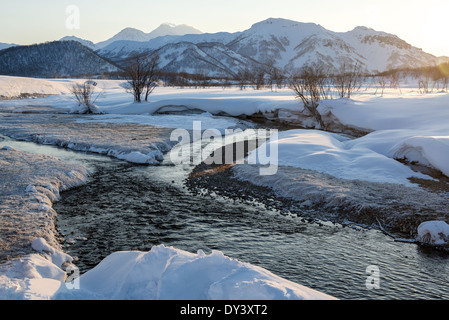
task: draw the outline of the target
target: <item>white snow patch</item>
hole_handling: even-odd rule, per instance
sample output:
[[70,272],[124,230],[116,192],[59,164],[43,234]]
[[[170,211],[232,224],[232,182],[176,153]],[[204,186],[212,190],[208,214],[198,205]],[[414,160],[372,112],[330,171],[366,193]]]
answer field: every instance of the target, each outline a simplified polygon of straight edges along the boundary
[[162,152],[159,150],[154,150],[146,154],[144,154],[140,152],[136,151],[128,153],[120,153],[116,155],[117,158],[131,163],[140,164],[156,164],[160,163],[163,159],[164,158]]
[[73,261],[72,257],[52,247],[47,243],[45,239],[41,238],[36,238],[38,239],[33,240],[31,244],[32,248],[36,251],[43,255],[46,259],[50,261],[55,265],[60,268],[62,268],[64,264],[69,263]]
[[449,244],[449,226],[446,222],[442,221],[429,221],[421,224],[418,228],[418,241],[425,244],[434,245],[445,245]]
[[413,136],[400,142],[392,148],[395,158],[405,158],[410,161],[418,162],[423,165],[427,165],[440,170],[444,175],[449,176],[449,136]]
[[222,252],[214,251],[208,255],[201,251],[195,254],[162,245],[154,247],[148,252],[116,252],[108,256],[93,269],[75,279],[79,284],[79,288],[67,286],[64,282],[65,275],[57,265],[66,260],[66,255],[59,256],[57,252],[47,245],[43,239],[36,239],[33,243],[33,248],[43,254],[45,259],[34,254],[8,264],[9,268],[0,268],[0,295],[2,299],[57,299],[136,300],[289,300],[336,300],[333,297],[279,277],[262,268],[226,257]]
[[[277,139],[273,138],[260,148],[265,147],[270,151],[278,148],[278,154],[277,159],[273,158],[271,164],[274,164],[312,170],[328,174],[341,179],[354,180],[361,180],[380,183],[393,183],[414,186],[407,178],[414,177],[426,179],[431,179],[430,177],[413,171],[408,167],[386,155],[385,148],[378,147],[380,143],[385,144],[385,135],[367,137],[351,140],[340,135],[316,130],[305,130],[299,129],[280,132]],[[259,159],[257,157],[258,153],[257,149],[248,156],[248,163],[257,164]]]
[[82,289],[100,295],[106,299],[156,299],[167,300],[190,299],[196,300],[261,299],[277,300],[290,299],[331,299],[331,297],[281,278],[261,268],[226,257],[222,252],[214,251],[208,256],[201,251],[195,254],[162,245],[154,247],[148,252],[117,252],[110,255],[92,270],[81,276],[80,285]]

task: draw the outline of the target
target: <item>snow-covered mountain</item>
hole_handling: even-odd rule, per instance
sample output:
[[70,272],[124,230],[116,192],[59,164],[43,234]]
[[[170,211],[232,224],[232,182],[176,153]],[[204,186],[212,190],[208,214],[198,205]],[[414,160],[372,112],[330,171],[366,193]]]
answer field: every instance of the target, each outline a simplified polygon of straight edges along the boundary
[[12,47],[17,46],[16,44],[4,43],[0,43],[0,50],[2,50]]
[[377,31],[366,27],[357,27],[350,32],[336,34],[343,40],[355,49],[365,60],[365,64],[374,66],[376,70],[382,71],[395,68],[408,68],[419,67],[423,65],[432,65],[436,63],[438,59],[434,56],[425,52],[421,49],[415,47],[401,39],[395,35]]
[[[318,63],[331,72],[339,72],[343,66],[349,67],[356,64],[368,73],[375,73],[397,68],[414,68],[422,66],[432,66],[443,60],[415,47],[394,35],[364,27],[359,27],[347,32],[334,32],[314,23],[305,23],[277,18],[272,18],[253,24],[248,30],[232,33],[223,32],[215,33],[205,33],[186,25],[175,25],[166,23],[149,33],[131,28],[126,28],[108,40],[94,44],[90,41],[71,36],[62,38],[63,42],[77,42],[96,52],[95,60],[105,58],[109,61],[119,64],[132,55],[157,53],[160,58],[160,67],[163,71],[194,73],[219,77],[232,77],[246,69],[255,70],[276,68],[285,74],[289,74],[307,64]],[[56,61],[64,70],[68,68],[75,72],[79,59],[66,59],[66,66]],[[18,51],[25,60],[24,52],[34,55],[34,51]],[[15,65],[5,67],[12,70]],[[90,72],[96,74],[98,68]],[[22,66],[23,60],[17,63]],[[49,68],[55,70],[54,65]],[[59,59],[63,58],[60,54]]]
[[159,56],[159,67],[162,71],[169,72],[183,72],[193,74],[200,74],[215,77],[234,76],[242,66],[246,66],[252,69],[261,65],[253,60],[234,52],[224,45],[220,43],[211,43],[207,42],[196,44],[189,42],[175,42],[153,51]]
[[[394,35],[363,27],[358,27],[351,31],[343,33],[334,32],[314,23],[303,23],[290,20],[270,18],[255,24],[249,29],[242,32],[232,33],[198,34],[191,34],[180,36],[162,36],[146,41],[119,41],[111,42],[99,50],[99,54],[114,60],[119,60],[137,53],[147,53],[159,51],[164,51],[166,56],[177,56],[172,62],[164,61],[164,68],[172,70],[194,70],[201,69],[203,73],[209,70],[211,74],[216,74],[217,68],[224,71],[223,75],[231,75],[248,66],[247,61],[262,64],[272,64],[279,69],[285,72],[289,72],[309,63],[318,63],[334,71],[339,71],[342,66],[358,65],[366,71],[374,73],[396,68],[411,68],[438,63],[438,58],[421,50],[407,43]],[[220,64],[221,60],[220,55],[225,51],[227,56],[237,57],[232,64],[223,69]],[[209,51],[207,55],[197,54],[193,55],[191,49],[195,48],[198,54],[199,44]],[[171,47],[174,51],[172,55],[168,54]],[[185,46],[185,52],[179,49]],[[177,46],[172,44],[183,44]]]
[[58,41],[76,41],[93,50],[98,50],[99,48],[91,41],[82,39],[78,37],[74,36],[66,36],[62,38]]
[[77,41],[56,41],[53,42],[27,46],[19,46],[6,49],[0,51],[0,74],[7,75],[34,77],[71,77],[93,75],[111,72],[115,72],[119,70],[115,65],[101,57],[95,52]]
[[199,30],[187,25],[176,25],[168,23],[163,23],[157,28],[149,33],[146,33],[140,30],[133,28],[126,28],[121,31],[110,39],[97,43],[96,47],[101,49],[117,41],[127,41],[146,42],[150,40],[161,36],[174,35],[199,34],[203,33]]
[[163,23],[157,28],[151,32],[147,34],[148,40],[158,37],[162,36],[173,35],[177,35],[198,34],[202,34],[202,31],[199,30],[191,26],[185,25],[186,24],[178,25],[177,25],[169,23]]

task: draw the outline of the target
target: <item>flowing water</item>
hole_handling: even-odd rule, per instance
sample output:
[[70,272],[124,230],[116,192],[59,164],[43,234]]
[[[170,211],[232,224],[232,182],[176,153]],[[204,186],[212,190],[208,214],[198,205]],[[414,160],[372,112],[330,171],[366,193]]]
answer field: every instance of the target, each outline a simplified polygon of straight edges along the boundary
[[[282,277],[342,299],[449,299],[449,255],[412,244],[397,242],[378,231],[327,223],[311,223],[294,216],[285,216],[256,203],[250,205],[218,196],[195,194],[186,189],[183,182],[192,168],[184,166],[135,166],[108,158],[24,142],[13,141],[3,137],[4,143],[20,150],[54,155],[63,160],[81,163],[93,169],[94,173],[86,185],[62,193],[62,199],[53,206],[58,213],[57,225],[66,242],[65,247],[70,255],[77,258],[76,264],[83,273],[94,267],[109,254],[116,251],[131,250],[148,251],[152,246],[162,244],[193,252],[201,249],[207,253],[213,250],[221,250],[227,256],[265,268]],[[377,267],[380,273],[379,289],[368,290],[366,283],[371,275],[366,269],[372,266]]]

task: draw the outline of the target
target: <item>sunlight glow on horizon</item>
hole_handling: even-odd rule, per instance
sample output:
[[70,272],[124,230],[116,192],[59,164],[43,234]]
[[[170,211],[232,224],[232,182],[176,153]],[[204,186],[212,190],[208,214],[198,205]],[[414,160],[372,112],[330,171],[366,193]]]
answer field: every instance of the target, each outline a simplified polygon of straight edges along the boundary
[[[40,1],[24,0],[4,3],[0,16],[0,42],[22,44],[29,44],[57,40],[65,36],[76,36],[96,43],[108,39],[127,27],[135,28],[147,33],[155,29],[162,23],[185,24],[196,28],[206,33],[245,31],[253,24],[272,17],[319,24],[332,31],[341,32],[349,31],[358,26],[365,26],[376,30],[394,34],[412,45],[437,56],[449,55],[449,42],[445,40],[445,31],[449,29],[449,22],[446,16],[449,11],[449,3],[445,0],[429,0],[424,4],[419,0],[381,0],[375,1],[357,0],[342,0],[338,1],[326,0],[309,1],[289,0],[270,1],[266,0],[229,0],[225,2],[209,0],[168,0],[160,2],[137,0],[129,0],[125,2],[117,0],[98,0],[94,2],[85,0],[44,0]],[[66,9],[70,4],[80,7],[80,29],[66,29]]]

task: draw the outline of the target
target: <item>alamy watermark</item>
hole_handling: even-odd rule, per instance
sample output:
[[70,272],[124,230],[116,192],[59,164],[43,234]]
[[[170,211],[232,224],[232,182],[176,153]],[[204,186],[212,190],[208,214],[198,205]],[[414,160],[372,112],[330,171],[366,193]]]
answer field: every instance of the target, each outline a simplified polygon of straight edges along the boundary
[[67,277],[65,283],[67,289],[70,290],[79,290],[80,288],[80,273],[79,268],[73,265],[68,265],[70,266],[67,266],[65,271],[67,275]]
[[379,267],[374,265],[371,265],[366,268],[366,273],[369,274],[365,282],[366,287],[368,290],[379,289],[380,289],[380,271]]
[[70,30],[80,29],[80,8],[76,5],[70,5],[66,7],[66,12],[67,16],[66,21],[66,28]]
[[[278,167],[278,130],[274,129],[225,129],[224,132],[217,129],[210,129],[202,130],[202,125],[201,121],[193,121],[193,130],[179,129],[172,130],[170,140],[178,143],[170,153],[170,159],[173,164],[191,164],[196,165],[203,162],[209,165],[213,164],[220,165],[240,163],[256,164],[260,166],[259,171],[259,175],[273,175],[277,173]],[[250,157],[245,157],[245,150],[251,153]]]

